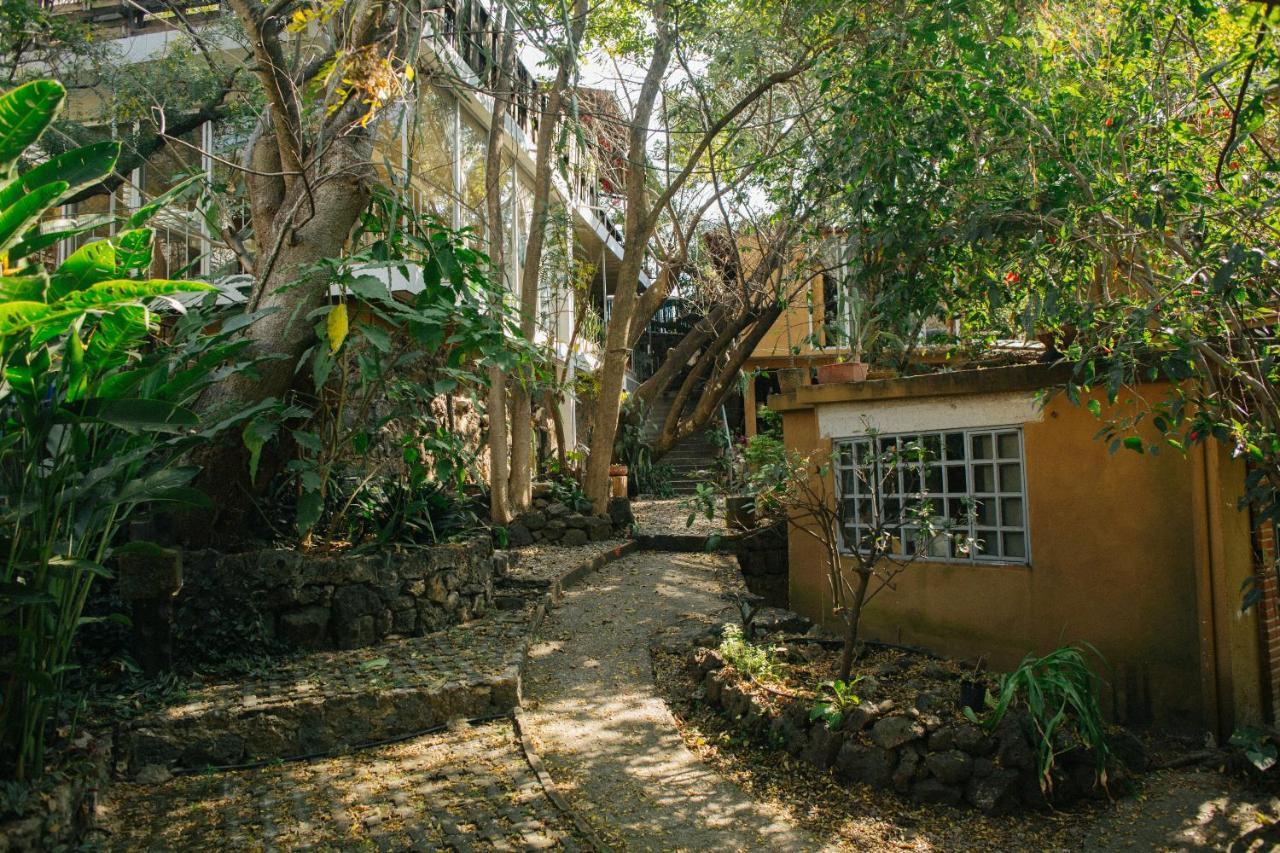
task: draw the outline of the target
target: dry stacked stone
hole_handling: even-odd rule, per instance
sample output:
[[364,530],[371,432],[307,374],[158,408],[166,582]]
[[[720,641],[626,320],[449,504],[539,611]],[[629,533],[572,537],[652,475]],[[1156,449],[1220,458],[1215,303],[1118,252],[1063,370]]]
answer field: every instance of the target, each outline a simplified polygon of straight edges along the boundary
[[859,682],[859,693],[868,696],[848,713],[834,730],[823,720],[810,721],[810,702],[781,700],[778,696],[755,691],[713,648],[696,648],[688,654],[687,665],[702,682],[705,702],[730,719],[744,733],[786,750],[791,756],[832,772],[843,781],[892,790],[918,804],[966,805],[992,815],[1027,808],[1059,807],[1082,798],[1104,798],[1107,792],[1095,783],[1095,756],[1090,750],[1065,744],[1054,769],[1051,799],[1041,789],[1029,719],[1010,712],[992,732],[969,721],[956,710],[955,703],[933,692],[921,692],[911,706],[903,706],[890,699],[874,702],[875,683]]
[[287,549],[269,549],[229,555],[208,550],[184,554],[184,584],[176,602],[175,629],[182,644],[212,653],[226,646],[252,644],[295,650],[347,649],[370,645],[392,636],[418,636],[478,617],[492,606],[495,582],[506,573],[506,557],[495,553],[486,537],[469,542],[371,554],[352,553],[317,556]]
[[519,517],[506,528],[508,547],[517,548],[543,544],[571,547],[627,536],[633,522],[629,502],[624,498],[611,500],[608,514],[592,514],[592,505],[586,500],[567,502],[554,499],[547,484],[538,484],[535,488],[532,509]]

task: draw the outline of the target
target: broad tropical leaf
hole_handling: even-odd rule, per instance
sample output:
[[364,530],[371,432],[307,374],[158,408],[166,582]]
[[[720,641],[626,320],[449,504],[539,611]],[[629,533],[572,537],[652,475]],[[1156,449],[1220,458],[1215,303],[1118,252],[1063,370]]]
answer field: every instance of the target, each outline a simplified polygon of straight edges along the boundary
[[39,188],[23,197],[12,206],[0,210],[0,251],[6,250],[30,229],[50,207],[54,206],[67,189],[67,184],[63,181],[58,181]]
[[97,240],[82,246],[74,252],[60,265],[51,278],[50,291],[50,301],[56,301],[73,292],[83,290],[96,283],[117,278],[116,270],[117,266],[116,249],[109,240]]
[[122,232],[113,241],[116,249],[115,270],[117,276],[122,277],[132,272],[143,272],[150,266],[153,254],[154,231],[148,228],[139,228]]
[[126,358],[124,353],[129,345],[144,336],[147,330],[147,309],[136,305],[127,305],[103,315],[94,326],[88,347],[90,364],[101,365],[113,354],[121,353],[120,359]]
[[141,207],[128,218],[128,225],[132,228],[138,228],[150,220],[159,210],[168,205],[185,193],[196,183],[205,177],[201,174],[196,174],[182,181],[147,204]]
[[66,90],[60,83],[50,80],[36,80],[18,87],[0,96],[0,172],[7,173],[26,149],[37,140],[57,115],[66,96]]
[[22,301],[41,302],[45,301],[48,282],[48,277],[42,272],[17,276],[0,276],[0,300],[7,301]]
[[113,279],[94,283],[85,289],[68,294],[54,304],[55,307],[85,310],[96,310],[114,305],[139,301],[179,293],[216,291],[216,287],[210,284],[190,281],[159,279],[146,280]]
[[36,326],[56,316],[58,312],[53,308],[44,302],[26,301],[8,301],[0,304],[0,337],[7,336]]
[[130,431],[184,432],[200,425],[197,415],[186,408],[167,401],[142,398],[124,398],[122,399],[94,400],[85,408],[90,416]]
[[19,242],[11,247],[8,254],[12,263],[50,247],[61,241],[108,225],[116,219],[108,214],[94,214],[74,218],[75,224],[69,227],[55,230],[44,230],[47,225],[42,224],[41,228],[27,231]]
[[62,153],[19,175],[14,181],[0,189],[0,211],[14,204],[23,195],[55,181],[64,181],[67,185],[67,192],[76,192],[99,182],[112,172],[120,151],[120,143],[116,141],[104,141]]

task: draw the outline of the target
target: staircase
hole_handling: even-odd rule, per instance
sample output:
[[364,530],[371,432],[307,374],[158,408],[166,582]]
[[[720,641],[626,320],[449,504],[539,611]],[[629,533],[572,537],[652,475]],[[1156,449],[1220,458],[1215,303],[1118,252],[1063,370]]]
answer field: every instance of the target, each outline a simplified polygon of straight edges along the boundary
[[[704,478],[698,475],[702,471],[714,470],[718,449],[706,436],[704,432],[699,432],[680,441],[656,463],[670,465],[675,469],[671,482],[674,492],[678,495],[687,495],[695,492],[697,483]],[[672,405],[671,399],[664,395],[654,402],[648,414],[645,432],[646,439],[651,441],[655,439]]]

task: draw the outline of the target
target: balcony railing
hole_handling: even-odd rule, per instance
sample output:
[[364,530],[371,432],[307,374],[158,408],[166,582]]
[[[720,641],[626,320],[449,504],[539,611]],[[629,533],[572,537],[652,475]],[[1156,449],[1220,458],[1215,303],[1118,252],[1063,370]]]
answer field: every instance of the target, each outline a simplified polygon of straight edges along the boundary
[[127,3],[116,0],[39,0],[40,6],[56,14],[74,16],[108,36],[122,37],[170,28],[180,12],[188,21],[196,22],[221,13],[224,8],[220,0],[176,0],[172,4],[153,0],[133,0]]

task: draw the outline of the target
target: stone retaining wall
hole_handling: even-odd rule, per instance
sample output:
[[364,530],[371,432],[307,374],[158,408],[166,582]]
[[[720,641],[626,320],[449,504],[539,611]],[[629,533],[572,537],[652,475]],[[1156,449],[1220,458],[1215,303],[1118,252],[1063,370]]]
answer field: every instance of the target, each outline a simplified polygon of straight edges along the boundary
[[519,517],[506,528],[509,548],[518,548],[541,543],[570,547],[627,536],[634,521],[628,500],[624,498],[610,499],[608,514],[592,514],[590,502],[580,501],[573,505],[546,497],[535,497],[532,509]]
[[495,555],[487,540],[376,554],[312,555],[288,549],[273,549],[226,555],[211,550],[183,554],[183,587],[175,602],[175,640],[180,653],[196,647],[213,651],[237,644],[258,642],[290,649],[314,650],[354,648],[375,643],[389,636],[419,636],[478,616],[492,605],[495,579],[505,573],[505,556]]
[[[952,707],[940,707],[937,694],[921,694],[913,707],[897,707],[893,701],[865,701],[848,711],[837,730],[829,728],[825,721],[808,719],[813,702],[786,698],[754,689],[713,650],[704,648],[691,651],[687,664],[702,680],[706,701],[751,736],[766,739],[795,757],[821,769],[831,769],[842,781],[863,783],[880,789],[890,788],[920,804],[968,805],[987,814],[1007,813],[1023,807],[1042,808],[1050,803],[1040,788],[1035,748],[1025,729],[1029,722],[1010,712],[992,732],[969,722]],[[1083,798],[1104,798],[1107,792],[1096,783],[1093,752],[1064,743],[1053,772],[1052,804],[1057,808]],[[1119,768],[1111,776],[1114,788]]]

